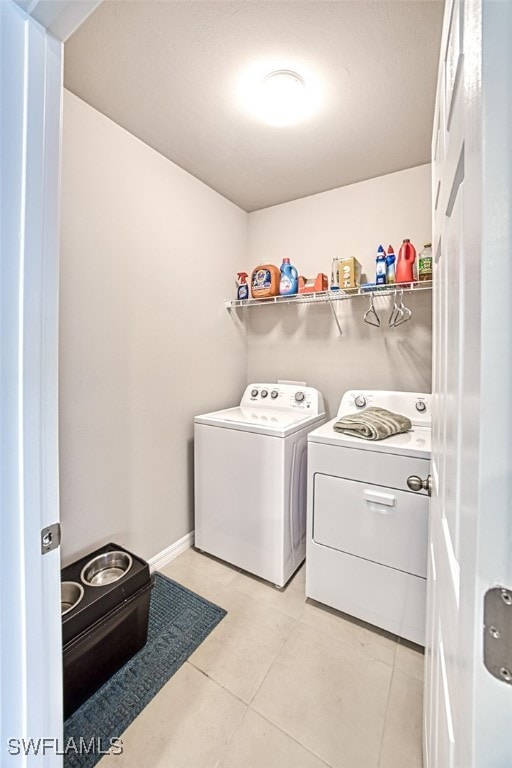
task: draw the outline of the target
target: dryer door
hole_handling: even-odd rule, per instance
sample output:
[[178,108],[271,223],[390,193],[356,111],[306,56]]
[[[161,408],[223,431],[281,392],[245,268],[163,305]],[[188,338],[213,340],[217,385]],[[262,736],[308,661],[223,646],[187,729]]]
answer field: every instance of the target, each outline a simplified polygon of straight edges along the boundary
[[314,474],[314,499],[313,538],[316,543],[377,563],[425,578],[427,570],[427,543],[429,506],[428,497],[419,494],[322,474]]

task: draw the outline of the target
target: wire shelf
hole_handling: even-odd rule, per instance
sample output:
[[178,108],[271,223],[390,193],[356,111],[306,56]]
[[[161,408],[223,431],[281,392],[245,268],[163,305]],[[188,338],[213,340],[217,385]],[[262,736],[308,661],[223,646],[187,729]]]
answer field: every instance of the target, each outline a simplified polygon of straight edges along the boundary
[[368,296],[369,294],[386,296],[393,295],[398,291],[411,292],[423,291],[432,289],[432,281],[423,281],[408,283],[397,283],[392,285],[372,286],[364,286],[351,289],[333,290],[284,296],[277,296],[258,299],[226,300],[225,305],[228,310],[243,308],[281,304],[304,304],[329,303],[343,301],[359,296]]

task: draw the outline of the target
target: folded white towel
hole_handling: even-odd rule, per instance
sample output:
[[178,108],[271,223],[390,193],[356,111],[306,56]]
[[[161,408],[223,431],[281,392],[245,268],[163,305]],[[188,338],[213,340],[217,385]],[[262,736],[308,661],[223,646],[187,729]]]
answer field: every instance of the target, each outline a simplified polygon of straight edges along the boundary
[[375,407],[369,407],[362,411],[346,415],[334,424],[334,430],[357,437],[369,440],[382,440],[392,435],[410,430],[412,426],[410,419],[403,415],[394,413],[386,409]]

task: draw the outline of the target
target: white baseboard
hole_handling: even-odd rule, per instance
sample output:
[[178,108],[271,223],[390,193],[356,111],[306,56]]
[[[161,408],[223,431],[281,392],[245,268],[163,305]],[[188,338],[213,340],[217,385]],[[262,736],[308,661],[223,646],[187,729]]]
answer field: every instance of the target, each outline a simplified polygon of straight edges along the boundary
[[194,531],[192,531],[147,561],[150,567],[151,572],[162,568],[183,552],[192,546],[194,541]]

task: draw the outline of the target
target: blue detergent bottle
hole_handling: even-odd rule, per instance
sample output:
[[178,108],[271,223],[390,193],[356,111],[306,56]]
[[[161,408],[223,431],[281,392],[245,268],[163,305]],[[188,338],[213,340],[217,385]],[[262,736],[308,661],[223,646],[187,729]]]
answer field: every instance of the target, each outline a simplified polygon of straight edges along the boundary
[[377,250],[376,265],[376,285],[382,285],[386,283],[386,254],[381,244]]
[[296,268],[290,264],[290,258],[284,258],[280,270],[280,289],[279,291],[280,295],[290,295],[298,293],[298,273]]

